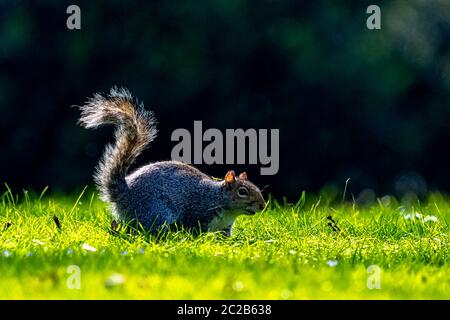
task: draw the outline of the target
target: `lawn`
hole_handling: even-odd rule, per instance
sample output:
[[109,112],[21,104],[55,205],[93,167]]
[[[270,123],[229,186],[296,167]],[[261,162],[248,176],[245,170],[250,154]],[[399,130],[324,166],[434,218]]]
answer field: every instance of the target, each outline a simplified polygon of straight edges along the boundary
[[143,232],[127,232],[126,226],[118,226],[113,232],[107,208],[91,190],[73,195],[15,193],[7,190],[0,199],[0,299],[450,299],[449,223],[450,219],[450,197],[437,193],[431,194],[425,200],[402,204],[392,197],[385,197],[367,206],[306,194],[295,204],[280,203],[272,199],[264,212],[251,217],[243,216],[237,220],[232,237],[226,238],[218,234],[208,233],[195,237],[181,231],[155,237]]

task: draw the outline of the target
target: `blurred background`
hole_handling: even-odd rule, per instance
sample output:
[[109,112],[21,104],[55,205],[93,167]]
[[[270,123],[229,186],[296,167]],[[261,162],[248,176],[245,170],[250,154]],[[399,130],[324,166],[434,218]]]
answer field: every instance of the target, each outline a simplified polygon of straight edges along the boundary
[[[362,202],[372,201],[386,194],[421,197],[431,190],[450,191],[449,147],[450,127],[450,6],[449,0],[347,1],[258,1],[216,0],[208,1],[0,1],[0,181],[19,191],[23,188],[39,191],[48,185],[52,191],[72,192],[92,182],[91,176],[106,143],[114,140],[110,126],[92,132],[77,126],[78,110],[70,106],[83,104],[94,92],[107,92],[112,85],[125,86],[154,112],[159,122],[160,135],[137,163],[168,159],[175,143],[169,140],[175,128],[186,128],[192,132],[194,120],[203,120],[203,128],[280,128],[280,169],[276,176],[259,176],[260,165],[239,166],[235,165],[199,166],[208,174],[221,177],[230,168],[247,171],[251,180],[277,197],[297,201],[302,191],[342,194],[346,179],[350,178],[347,194]],[[375,3],[381,7],[381,30],[368,30],[366,7]],[[81,30],[68,30],[66,9],[71,3],[81,7]]]

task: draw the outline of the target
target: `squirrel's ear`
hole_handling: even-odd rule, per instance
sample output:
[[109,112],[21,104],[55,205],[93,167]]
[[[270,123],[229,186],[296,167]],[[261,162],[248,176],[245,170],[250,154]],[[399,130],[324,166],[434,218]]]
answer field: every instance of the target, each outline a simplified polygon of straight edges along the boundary
[[231,184],[235,182],[235,172],[232,170],[231,170],[226,173],[228,174],[226,174],[224,179],[226,184]]
[[241,174],[240,172],[239,179],[242,180],[247,180],[247,176],[246,172],[242,172]]

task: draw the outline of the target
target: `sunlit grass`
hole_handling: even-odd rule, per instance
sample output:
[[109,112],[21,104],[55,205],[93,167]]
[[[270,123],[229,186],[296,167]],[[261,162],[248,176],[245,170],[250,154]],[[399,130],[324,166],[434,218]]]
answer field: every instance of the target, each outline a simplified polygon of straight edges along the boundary
[[[449,237],[450,199],[435,193],[425,201],[402,206],[393,198],[381,200],[367,207],[360,207],[352,203],[330,203],[305,194],[297,204],[280,204],[272,200],[266,211],[251,217],[245,216],[238,218],[231,238],[209,233],[194,237],[184,232],[173,232],[157,238],[143,232],[128,233],[125,226],[119,226],[118,231],[111,231],[111,219],[105,206],[90,190],[73,196],[39,194],[30,196],[26,191],[19,196],[7,189],[0,200],[0,299],[30,298],[35,299],[309,299],[450,299]],[[70,289],[74,276],[72,265],[78,266],[80,271],[80,289]],[[380,273],[379,283],[368,267],[374,264]]]

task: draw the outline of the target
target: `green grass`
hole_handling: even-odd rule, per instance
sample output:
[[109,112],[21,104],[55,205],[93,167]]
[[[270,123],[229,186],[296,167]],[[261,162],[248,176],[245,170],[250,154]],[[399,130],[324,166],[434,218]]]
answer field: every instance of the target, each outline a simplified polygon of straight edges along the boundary
[[[360,207],[350,203],[332,203],[307,195],[294,205],[279,205],[273,199],[267,211],[252,217],[243,216],[238,219],[231,239],[210,233],[195,237],[183,232],[174,232],[156,239],[145,233],[127,233],[122,226],[116,234],[110,230],[111,220],[106,206],[91,192],[86,192],[80,196],[30,196],[26,193],[16,197],[12,192],[6,192],[0,199],[0,299],[434,299],[450,299],[449,231],[450,199],[439,194],[430,195],[426,201],[402,207],[394,198],[380,200],[371,206]],[[73,274],[67,272],[70,265],[78,265],[80,272],[80,289],[70,289],[67,284],[75,284]],[[380,272],[380,288],[368,289],[367,282],[375,284],[375,275],[366,269],[375,264]],[[423,218],[405,219],[406,214],[422,213]],[[341,231],[329,226],[328,215],[332,217]],[[97,249],[94,253],[82,248],[85,243]],[[424,216],[435,216],[439,221],[424,221]],[[113,280],[113,274],[121,274],[123,282]],[[58,216],[61,229],[55,223],[53,216]]]

